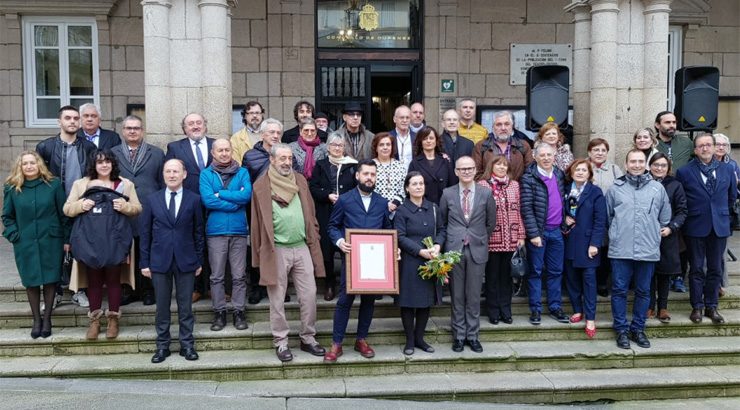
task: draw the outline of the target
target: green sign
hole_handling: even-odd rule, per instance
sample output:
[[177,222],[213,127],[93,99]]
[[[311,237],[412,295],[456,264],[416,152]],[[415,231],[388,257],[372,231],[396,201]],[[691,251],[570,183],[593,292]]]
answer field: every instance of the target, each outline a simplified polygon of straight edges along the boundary
[[441,92],[446,93],[450,93],[455,91],[455,80],[453,79],[442,79],[441,82]]

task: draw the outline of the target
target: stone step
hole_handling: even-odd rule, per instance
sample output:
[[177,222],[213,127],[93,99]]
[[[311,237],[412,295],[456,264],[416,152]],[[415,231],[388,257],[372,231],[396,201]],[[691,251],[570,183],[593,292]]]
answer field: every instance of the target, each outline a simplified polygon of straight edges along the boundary
[[[0,329],[0,356],[14,357],[25,356],[52,356],[101,354],[150,353],[155,350],[156,335],[154,326],[131,325],[122,327],[118,338],[108,341],[102,333],[98,341],[86,341],[85,336],[86,328],[78,326],[68,327],[55,326],[53,335],[49,338],[30,339],[29,329]],[[540,326],[534,326],[528,323],[528,316],[515,316],[512,325],[501,324],[494,325],[485,320],[481,321],[480,341],[504,343],[550,341],[583,341],[586,337],[583,331],[584,324],[563,324],[545,316]],[[210,330],[210,323],[197,323],[194,331],[197,347],[200,351],[260,349],[273,349],[272,337],[269,322],[251,322],[248,329],[239,331],[229,324],[224,330],[216,332]],[[726,325],[713,325],[707,318],[700,324],[692,324],[688,318],[688,311],[674,312],[671,324],[663,324],[655,319],[648,320],[646,332],[650,338],[688,338],[740,336],[740,310],[729,310],[724,312]],[[379,318],[372,321],[369,340],[374,345],[400,345],[406,341],[400,318]],[[431,344],[449,349],[452,337],[449,317],[432,317],[428,323],[425,338]],[[610,317],[605,316],[597,320],[597,340],[613,342],[615,335]],[[317,340],[325,346],[331,344],[332,320],[319,320],[316,325]],[[352,319],[348,325],[346,340],[351,341],[356,337],[356,320]],[[300,322],[290,321],[291,332],[290,337],[297,344]],[[178,329],[175,324],[170,330],[174,341],[173,350],[180,349],[177,340]]]
[[[26,302],[0,302],[0,329],[31,327],[30,308]],[[54,312],[54,324],[62,327],[88,326],[87,308],[82,308],[69,302],[63,302]],[[122,308],[121,324],[126,325],[154,325],[155,306],[145,306],[140,302],[135,302]],[[393,305],[391,296],[386,296],[381,300],[376,300],[374,318],[399,317],[399,308]],[[727,287],[727,293],[720,301],[719,309],[724,312],[733,309],[740,309],[740,286]],[[266,298],[258,304],[247,306],[247,317],[250,322],[269,321],[269,305]],[[211,300],[201,300],[193,305],[197,322],[203,323],[210,322],[213,318]],[[317,295],[317,319],[330,321],[333,317],[336,301],[324,301],[322,295]],[[669,295],[669,310],[683,310],[689,308],[688,293],[673,293]],[[512,301],[512,312],[516,315],[529,315],[528,299],[522,297],[514,297]],[[299,316],[299,305],[294,294],[291,302],[286,302],[286,315],[289,320],[297,320]],[[445,296],[442,305],[432,307],[431,316],[450,316],[450,298]],[[610,297],[597,297],[597,314],[611,315]],[[572,312],[568,298],[564,296],[562,305],[565,312]],[[173,301],[170,311],[176,316],[176,306]],[[352,317],[356,317],[358,309],[352,309]],[[486,311],[484,306],[481,311],[484,317]],[[546,306],[544,297],[542,305]],[[360,303],[356,299],[355,306]]]
[[[384,410],[392,408],[415,410],[507,409],[511,410],[538,409],[543,405],[563,410],[583,408],[656,409],[671,410],[681,408],[700,410],[735,409],[740,406],[740,398],[736,397],[738,389],[738,366],[678,367],[667,372],[666,368],[528,372],[516,371],[466,374],[454,373],[405,374],[401,375],[289,380],[264,380],[231,382],[168,380],[116,380],[115,384],[107,380],[32,378],[0,378],[0,393],[6,403],[22,403],[29,408],[46,408],[58,403],[58,408],[69,402],[92,403],[113,400],[118,407],[140,406],[144,402],[148,408],[172,408],[183,403],[207,403],[214,408],[254,408],[274,410],[321,410],[357,408],[368,410]],[[704,378],[698,382],[691,378],[696,375]]]
[[[335,364],[325,364],[322,359],[293,348],[294,361],[282,364],[271,349],[200,351],[200,360],[193,362],[186,361],[176,353],[161,364],[150,363],[151,353],[77,355],[0,358],[0,377],[110,378],[211,380],[216,381],[289,379],[340,377],[408,375],[439,372],[441,368],[447,373],[523,371],[527,372],[599,369],[646,369],[660,367],[740,365],[740,347],[735,336],[711,338],[653,339],[651,349],[618,349],[613,340],[577,341],[483,342],[484,353],[473,353],[467,347],[463,353],[455,353],[446,345],[437,345],[437,352],[430,354],[418,351],[412,356],[403,355],[400,345],[377,345],[375,359],[364,359],[348,345],[344,354]],[[699,385],[706,381],[699,373],[694,380]],[[416,386],[416,392],[424,392],[423,388]],[[406,387],[396,386],[398,391]]]

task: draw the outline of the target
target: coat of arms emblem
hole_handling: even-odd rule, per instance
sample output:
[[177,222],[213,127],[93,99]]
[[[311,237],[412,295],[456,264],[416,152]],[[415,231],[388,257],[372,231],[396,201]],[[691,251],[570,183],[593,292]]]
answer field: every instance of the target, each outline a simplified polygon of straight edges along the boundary
[[359,27],[367,31],[371,31],[377,29],[379,25],[379,14],[376,10],[374,6],[370,4],[367,4],[362,7],[362,10],[359,14]]

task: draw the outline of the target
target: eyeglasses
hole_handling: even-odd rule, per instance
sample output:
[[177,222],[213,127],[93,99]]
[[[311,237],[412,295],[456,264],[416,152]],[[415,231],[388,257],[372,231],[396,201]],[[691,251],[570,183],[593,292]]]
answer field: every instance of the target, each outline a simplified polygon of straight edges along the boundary
[[338,148],[342,148],[346,145],[342,143],[330,143],[328,145],[331,147]]
[[314,134],[318,131],[315,129],[305,129],[305,128],[301,131],[308,134]]
[[705,144],[703,144],[696,146],[696,148],[701,149],[708,149],[713,147],[714,145],[715,144],[707,143]]
[[258,112],[246,112],[247,115],[251,115],[256,116],[256,115],[260,115],[263,113],[260,111]]
[[666,163],[654,163],[650,165],[651,167],[660,169],[667,168],[668,168],[668,164]]
[[123,127],[123,130],[127,132],[135,131],[139,131],[142,130],[142,127],[130,127],[126,126],[128,127]]
[[731,145],[727,143],[715,143],[716,147],[727,147]]
[[346,113],[344,114],[351,118],[354,117],[361,118],[362,116],[362,114],[358,112],[352,112],[350,113]]
[[466,173],[473,172],[477,169],[474,167],[467,167],[463,168],[456,168],[456,170],[462,173]]

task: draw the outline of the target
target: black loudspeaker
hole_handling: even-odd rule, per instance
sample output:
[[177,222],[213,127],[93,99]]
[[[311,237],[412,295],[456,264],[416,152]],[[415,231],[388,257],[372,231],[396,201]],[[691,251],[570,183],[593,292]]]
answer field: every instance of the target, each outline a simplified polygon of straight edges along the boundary
[[553,65],[531,66],[527,71],[526,88],[527,99],[526,104],[526,128],[531,131],[538,131],[542,125],[548,122],[555,122],[562,128],[566,127],[568,122],[569,78],[569,69],[565,66]]
[[682,131],[710,131],[716,128],[717,122],[719,87],[719,69],[711,66],[689,66],[678,69],[675,74],[675,104],[674,113],[677,119],[677,128]]

